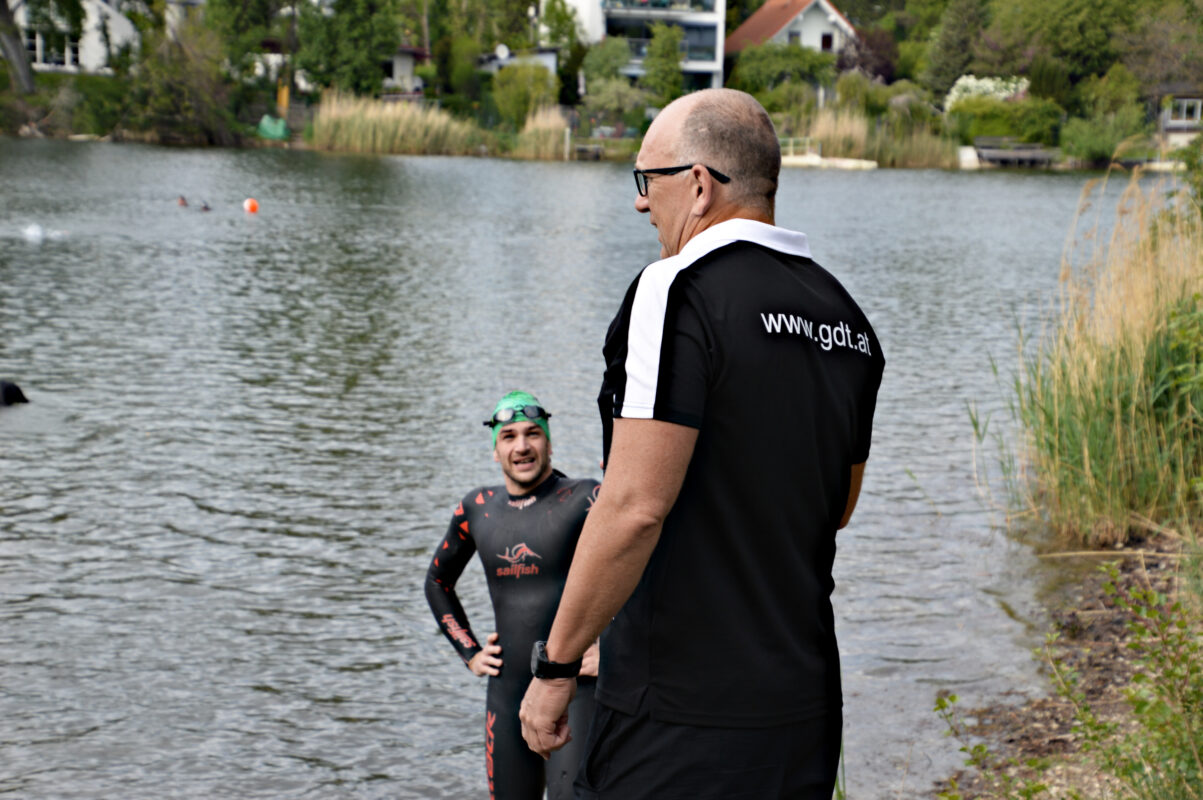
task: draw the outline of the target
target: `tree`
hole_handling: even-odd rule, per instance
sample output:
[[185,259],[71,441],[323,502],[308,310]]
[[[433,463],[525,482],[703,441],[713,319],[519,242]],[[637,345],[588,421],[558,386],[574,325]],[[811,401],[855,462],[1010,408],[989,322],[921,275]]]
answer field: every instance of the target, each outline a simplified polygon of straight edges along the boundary
[[590,48],[583,61],[582,68],[588,82],[619,78],[621,68],[627,65],[631,59],[631,51],[626,38],[610,36]]
[[1143,86],[1145,95],[1154,101],[1154,106],[1159,106],[1163,87],[1175,84],[1188,84],[1198,81],[1203,72],[1203,0],[1183,0],[1169,3],[1157,15],[1144,15],[1134,23],[1132,29],[1120,37],[1123,62]]
[[1037,17],[1039,24],[1036,33],[1054,56],[1064,62],[1075,82],[1090,75],[1102,75],[1118,58],[1119,34],[1127,30],[1134,19],[1136,4],[1128,0],[1041,0]]
[[549,44],[569,51],[577,44],[581,37],[580,26],[575,9],[564,0],[545,0],[543,8],[541,23],[547,32],[547,40]]
[[959,77],[965,73],[972,60],[974,47],[987,23],[986,12],[983,0],[952,0],[943,13],[936,38],[928,50],[928,65],[922,80],[937,96],[945,95]]
[[[79,40],[86,15],[81,0],[30,0],[26,3],[27,27],[41,34],[48,47],[62,50],[68,37]],[[9,4],[10,0],[0,0],[0,50],[9,66],[10,82],[14,91],[20,94],[32,94],[35,90],[33,75],[23,40]]]
[[396,0],[333,0],[326,12],[308,4],[302,6],[301,27],[301,46],[297,57],[298,66],[305,70],[310,80],[322,87],[333,87],[359,95],[372,95],[379,92],[383,81],[382,62],[392,58],[401,42]]
[[531,113],[542,107],[554,104],[559,90],[558,79],[545,66],[534,64],[514,64],[499,70],[493,81],[493,98],[502,119],[516,130],[520,129]]
[[847,19],[859,29],[876,23],[889,13],[903,10],[906,6],[905,0],[841,0],[838,4],[840,10]]
[[681,45],[684,35],[682,27],[657,22],[652,25],[652,34],[643,63],[645,73],[640,82],[641,86],[649,92],[652,102],[662,106],[666,105],[683,94],[683,75],[681,69]]
[[624,78],[600,80],[586,96],[583,104],[588,112],[616,118],[621,118],[629,112],[645,106],[648,99],[644,91],[632,85]]
[[[253,74],[254,59],[262,53],[263,40],[275,39],[283,43],[287,54],[295,52],[296,38],[295,31],[291,30],[298,10],[296,0],[206,0],[204,8],[204,20],[206,25],[216,32],[223,43],[231,74],[239,78]],[[281,18],[280,11],[290,6],[294,13],[285,19]]]
[[795,45],[767,42],[763,44],[745,48],[738,56],[730,81],[730,86],[752,94],[764,92],[786,82],[829,83],[835,78],[835,56]]
[[132,90],[136,112],[132,123],[134,127],[154,131],[167,141],[228,145],[235,142],[234,122],[227,106],[228,86],[222,74],[223,46],[215,33],[196,21],[184,21],[173,33],[163,30],[151,31],[144,35],[140,65],[134,75]]
[[860,70],[887,83],[894,79],[895,69],[899,59],[899,51],[898,44],[890,33],[881,29],[858,30],[858,38],[848,43],[839,55],[838,68],[841,72],[853,69]]

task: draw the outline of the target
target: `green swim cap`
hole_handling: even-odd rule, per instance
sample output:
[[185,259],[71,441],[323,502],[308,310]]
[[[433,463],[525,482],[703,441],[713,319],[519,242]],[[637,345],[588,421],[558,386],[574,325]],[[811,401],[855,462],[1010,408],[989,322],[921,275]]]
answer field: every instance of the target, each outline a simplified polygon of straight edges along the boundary
[[518,421],[529,421],[539,425],[550,442],[549,419],[551,414],[544,409],[533,395],[522,391],[514,391],[505,395],[497,402],[491,418],[482,424],[492,429],[493,446],[495,447],[499,430],[506,425]]

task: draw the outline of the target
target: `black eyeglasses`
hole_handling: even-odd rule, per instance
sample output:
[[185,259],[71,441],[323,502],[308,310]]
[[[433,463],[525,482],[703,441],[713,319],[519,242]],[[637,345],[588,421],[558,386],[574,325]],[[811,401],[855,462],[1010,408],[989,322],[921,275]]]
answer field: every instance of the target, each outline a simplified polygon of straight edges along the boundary
[[[648,191],[648,180],[650,175],[673,175],[691,169],[693,164],[674,167],[643,169],[634,169],[633,171],[638,194],[646,198]],[[710,167],[705,167],[714,179],[724,184],[728,183],[731,179],[727,176]]]
[[534,405],[526,405],[519,408],[505,408],[495,413],[491,419],[483,422],[484,427],[492,427],[499,424],[505,424],[513,421],[516,415],[520,413],[531,421],[541,418],[550,420],[551,414],[540,406]]

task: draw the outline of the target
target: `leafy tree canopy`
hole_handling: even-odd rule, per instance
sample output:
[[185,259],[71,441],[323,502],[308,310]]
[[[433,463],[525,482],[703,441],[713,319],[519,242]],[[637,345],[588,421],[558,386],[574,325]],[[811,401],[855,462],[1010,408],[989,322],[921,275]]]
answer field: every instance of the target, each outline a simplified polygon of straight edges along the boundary
[[400,28],[397,17],[396,0],[333,0],[326,14],[318,7],[304,5],[301,20],[301,45],[297,59],[298,66],[305,70],[311,81],[322,87],[333,87],[359,95],[373,95],[380,91],[383,80],[382,63],[394,55],[400,43]]
[[[1203,0],[1170,0],[1155,14],[1139,14],[1129,31],[1120,36],[1123,62],[1142,86],[1144,96],[1157,100],[1165,88],[1177,84],[1203,83]],[[1203,91],[1203,84],[1196,88]]]
[[587,81],[596,81],[616,79],[620,77],[620,69],[630,61],[631,53],[629,45],[626,39],[621,37],[607,37],[590,48],[584,59],[582,66]]
[[534,64],[513,64],[500,70],[493,79],[493,98],[502,120],[516,130],[520,129],[528,117],[539,108],[555,104],[559,90],[559,80],[545,66]]
[[620,77],[599,80],[593,84],[583,100],[584,107],[590,113],[619,118],[631,111],[644,107],[647,103],[647,95],[643,90],[631,85],[629,81]]
[[296,12],[295,0],[206,0],[204,8],[204,22],[220,36],[232,71],[236,74],[244,73],[250,70],[253,58],[261,52],[263,40],[271,38],[282,40],[289,38],[288,52],[295,51],[295,35],[289,36],[295,16],[289,15],[286,19],[280,16],[281,10],[291,5]]
[[829,83],[835,78],[835,56],[795,45],[767,42],[761,45],[747,47],[739,54],[729,83],[731,87],[755,94],[766,91],[786,82]]
[[640,82],[642,87],[648,91],[653,101],[662,107],[683,94],[684,79],[681,69],[681,45],[684,35],[683,29],[678,26],[654,22],[652,26],[652,34],[643,63],[645,73]]
[[579,22],[574,8],[568,4],[567,0],[545,0],[543,7],[541,21],[543,26],[546,30],[548,43],[554,46],[563,48],[567,50],[573,48],[581,38],[581,32]]
[[966,72],[972,61],[974,48],[987,22],[984,0],[951,0],[943,14],[937,34],[928,51],[928,66],[922,77],[924,82],[936,96],[944,95],[962,74]]

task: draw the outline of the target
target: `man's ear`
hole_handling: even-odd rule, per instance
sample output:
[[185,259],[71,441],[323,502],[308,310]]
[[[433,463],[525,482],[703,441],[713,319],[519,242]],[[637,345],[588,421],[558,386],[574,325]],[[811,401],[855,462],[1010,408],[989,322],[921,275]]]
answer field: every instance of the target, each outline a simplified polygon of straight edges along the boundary
[[493,452],[493,459],[495,463],[500,463],[500,456],[495,446]]
[[715,183],[707,168],[695,164],[690,175],[695,180],[695,197],[691,209],[692,214],[699,217],[704,216],[712,205],[714,200]]

